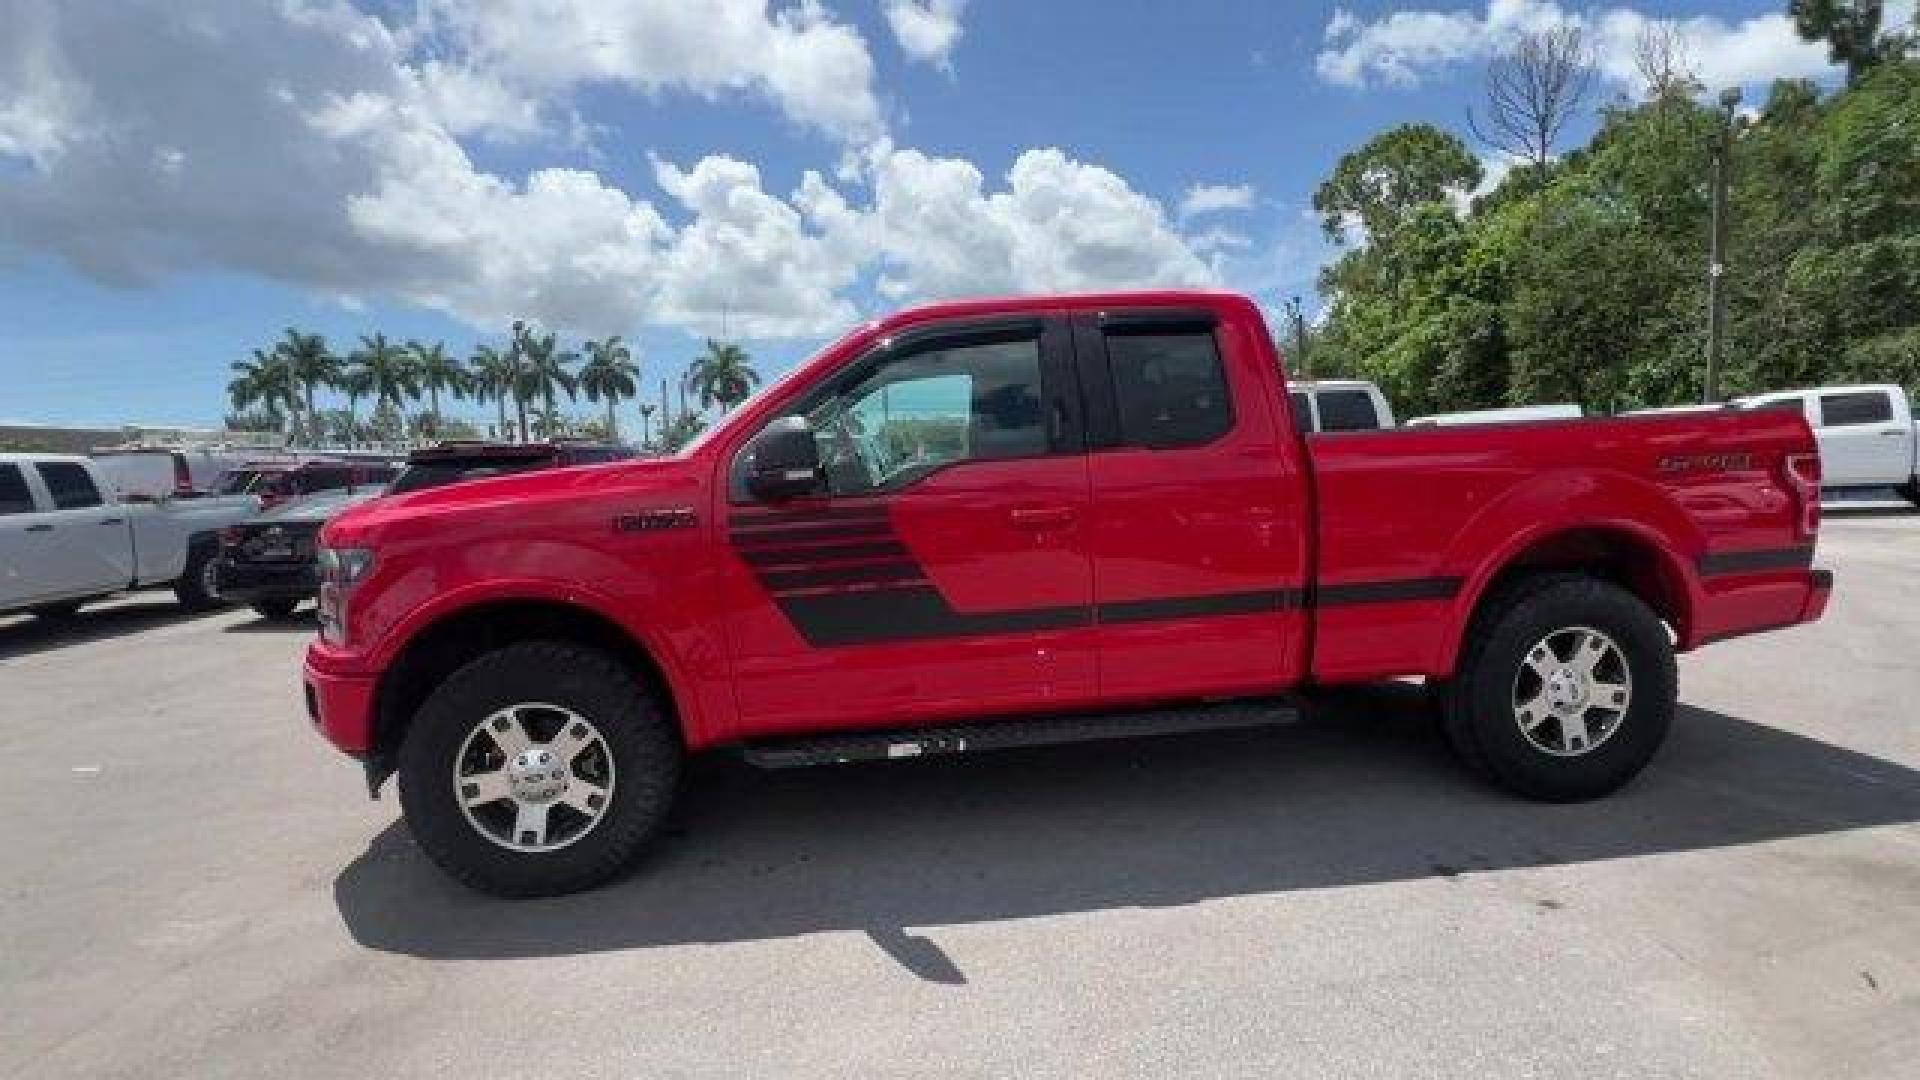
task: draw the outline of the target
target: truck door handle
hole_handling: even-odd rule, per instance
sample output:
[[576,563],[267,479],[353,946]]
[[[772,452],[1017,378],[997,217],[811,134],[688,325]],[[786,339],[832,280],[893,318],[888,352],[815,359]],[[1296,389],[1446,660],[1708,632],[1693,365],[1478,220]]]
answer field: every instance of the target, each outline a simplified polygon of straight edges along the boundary
[[49,523],[37,523],[26,526],[24,532],[40,533],[53,531],[53,525]]
[[1012,523],[1016,526],[1028,528],[1056,528],[1071,524],[1078,517],[1075,508],[1068,506],[1049,506],[1018,508],[1011,510],[1009,516]]
[[111,518],[102,519],[99,524],[107,526],[123,524],[125,519],[121,517],[109,517]]

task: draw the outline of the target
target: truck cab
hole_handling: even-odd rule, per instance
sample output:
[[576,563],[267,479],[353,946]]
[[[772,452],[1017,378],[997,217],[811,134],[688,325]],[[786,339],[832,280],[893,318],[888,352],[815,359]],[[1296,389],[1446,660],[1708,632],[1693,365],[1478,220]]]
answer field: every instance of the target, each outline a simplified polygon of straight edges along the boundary
[[130,588],[171,583],[184,606],[200,610],[218,603],[213,568],[218,529],[253,513],[257,504],[252,498],[175,501],[169,498],[122,502],[92,459],[73,455],[0,453],[0,612],[30,610],[47,617],[67,617],[88,601]]
[[1739,399],[1737,407],[1751,409],[1785,409],[1801,413],[1812,427],[1821,454],[1824,484],[1830,488],[1894,487],[1913,503],[1920,506],[1920,468],[1915,455],[1920,452],[1920,437],[1916,437],[1916,419],[1904,388],[1893,384],[1825,387],[1767,393]]

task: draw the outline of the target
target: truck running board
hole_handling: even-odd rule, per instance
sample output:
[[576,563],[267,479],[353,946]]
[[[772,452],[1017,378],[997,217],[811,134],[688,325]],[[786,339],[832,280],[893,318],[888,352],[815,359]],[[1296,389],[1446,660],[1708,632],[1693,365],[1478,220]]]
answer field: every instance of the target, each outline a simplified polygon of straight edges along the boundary
[[911,758],[1020,747],[1029,747],[1178,733],[1278,725],[1299,720],[1300,710],[1291,699],[1253,699],[1127,712],[1019,718],[926,728],[852,732],[757,741],[743,745],[745,760],[758,767],[771,769],[846,762]]

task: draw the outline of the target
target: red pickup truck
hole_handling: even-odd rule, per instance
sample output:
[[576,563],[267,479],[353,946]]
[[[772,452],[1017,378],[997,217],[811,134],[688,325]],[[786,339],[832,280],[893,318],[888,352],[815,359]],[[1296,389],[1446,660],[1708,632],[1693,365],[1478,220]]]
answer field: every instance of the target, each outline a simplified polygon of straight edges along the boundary
[[323,533],[322,629],[304,664],[308,711],[326,738],[366,764],[372,790],[397,769],[405,818],[425,852],[461,881],[498,894],[550,894],[590,887],[615,875],[662,825],[687,754],[728,745],[769,766],[952,753],[995,747],[1273,722],[1309,687],[1423,675],[1434,687],[1446,737],[1468,766],[1518,794],[1551,801],[1600,797],[1634,777],[1661,744],[1676,707],[1675,654],[1719,639],[1818,619],[1832,583],[1811,561],[1818,523],[1819,461],[1804,418],[1773,410],[1305,435],[1295,426],[1275,345],[1254,304],[1240,296],[1182,291],[975,301],[917,308],[862,326],[758,395],[678,455],[494,479],[380,500],[343,513]]

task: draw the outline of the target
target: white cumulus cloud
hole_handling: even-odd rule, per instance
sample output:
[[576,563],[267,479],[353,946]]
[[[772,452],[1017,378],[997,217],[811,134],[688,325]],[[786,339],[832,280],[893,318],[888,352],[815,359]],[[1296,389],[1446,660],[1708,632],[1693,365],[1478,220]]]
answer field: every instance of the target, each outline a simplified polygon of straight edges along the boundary
[[[200,268],[255,274],[344,300],[388,298],[435,309],[488,329],[525,317],[572,334],[600,335],[654,324],[761,339],[825,336],[860,317],[863,299],[915,300],[994,292],[1215,283],[1224,257],[1245,247],[1224,231],[1187,236],[1162,206],[1114,172],[1051,148],[1028,149],[991,181],[972,161],[893,146],[880,127],[864,40],[813,2],[769,12],[761,3],[593,4],[548,0],[537,9],[500,0],[430,0],[409,20],[377,18],[337,0],[207,0],[190,11],[164,0],[105,5],[16,0],[0,45],[0,254],[47,253],[100,280],[132,286]],[[515,139],[531,155],[549,147],[554,119],[571,120],[570,90],[595,79],[657,94],[748,92],[825,135],[825,157],[843,160],[833,182],[810,170],[792,193],[771,192],[755,163],[718,153],[685,163],[654,159],[649,188],[629,191],[591,168],[538,166],[508,175],[480,167],[463,139]]]
[[963,32],[960,21],[967,0],[884,0],[882,10],[889,27],[903,52],[910,58],[930,63],[943,69],[950,69],[952,51]]
[[1314,60],[1316,72],[1326,82],[1355,87],[1382,85],[1409,87],[1456,72],[1463,65],[1482,62],[1524,34],[1568,23],[1583,28],[1600,74],[1616,84],[1638,88],[1633,52],[1642,29],[1655,22],[1671,24],[1679,32],[1699,77],[1709,86],[1746,84],[1788,77],[1819,77],[1833,72],[1822,45],[1801,40],[1787,15],[1773,11],[1735,22],[1712,16],[1664,19],[1624,6],[1574,10],[1551,0],[1489,0],[1483,9],[1400,9],[1368,21],[1343,8],[1336,9],[1325,28],[1323,47]]
[[1229,185],[1213,184],[1196,184],[1189,187],[1180,202],[1179,215],[1183,220],[1204,214],[1226,211],[1242,211],[1252,208],[1256,189],[1250,184]]

